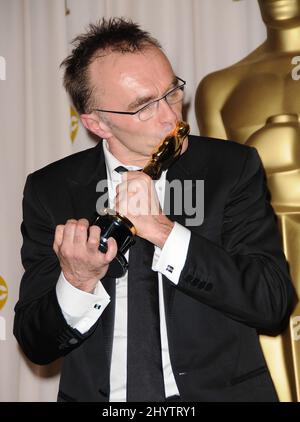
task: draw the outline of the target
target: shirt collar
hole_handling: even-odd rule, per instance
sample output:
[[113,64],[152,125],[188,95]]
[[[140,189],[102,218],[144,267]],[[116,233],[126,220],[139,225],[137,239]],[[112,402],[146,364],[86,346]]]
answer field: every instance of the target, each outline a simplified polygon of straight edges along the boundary
[[109,148],[107,140],[103,139],[103,150],[105,158],[105,160],[108,172],[112,175],[115,173],[119,174],[114,170],[119,166],[122,166],[126,168],[131,171],[138,170],[142,169],[141,168],[137,166],[131,166],[125,165],[116,158],[109,150]]

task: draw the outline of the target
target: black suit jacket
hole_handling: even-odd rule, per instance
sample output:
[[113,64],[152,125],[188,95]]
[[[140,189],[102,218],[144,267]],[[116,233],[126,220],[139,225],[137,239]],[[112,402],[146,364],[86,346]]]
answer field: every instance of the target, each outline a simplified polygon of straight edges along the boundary
[[[277,229],[276,219],[270,204],[262,165],[256,150],[233,142],[190,136],[188,149],[168,171],[167,180],[205,180],[205,217],[201,226],[189,227],[192,233],[186,261],[177,286],[163,276],[166,319],[171,363],[182,401],[275,401],[277,397],[258,341],[258,331],[279,332],[290,311],[293,299],[293,290]],[[96,147],[73,155],[50,165],[30,175],[25,186],[23,206],[24,210],[22,258],[25,270],[20,289],[20,299],[16,306],[14,333],[26,355],[35,363],[46,364],[65,355],[60,385],[59,400],[73,401],[109,401],[109,373],[113,334],[114,306],[114,280],[106,278],[103,282],[112,300],[95,325],[84,335],[68,326],[58,304],[55,288],[60,272],[60,266],[52,247],[56,225],[63,224],[70,218],[93,218],[97,198],[96,185],[98,181],[106,178],[106,171],[101,141]],[[170,218],[184,225],[186,215],[173,215],[171,209]]]

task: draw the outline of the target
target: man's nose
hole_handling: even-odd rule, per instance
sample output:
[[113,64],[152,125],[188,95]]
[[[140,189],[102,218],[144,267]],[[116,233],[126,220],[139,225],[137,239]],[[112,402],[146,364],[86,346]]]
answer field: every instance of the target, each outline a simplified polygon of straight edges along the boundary
[[167,99],[163,99],[159,102],[158,109],[158,113],[159,119],[161,123],[169,123],[173,125],[175,124],[177,120],[177,116],[175,111],[174,110],[171,105],[170,106],[166,100]]

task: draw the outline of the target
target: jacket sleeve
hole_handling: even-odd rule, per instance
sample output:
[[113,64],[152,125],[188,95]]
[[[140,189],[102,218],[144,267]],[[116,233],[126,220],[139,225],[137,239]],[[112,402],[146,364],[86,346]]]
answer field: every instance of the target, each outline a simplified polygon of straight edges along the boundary
[[29,176],[25,184],[23,204],[23,222],[21,228],[23,239],[21,255],[25,272],[22,279],[20,289],[20,297],[15,309],[14,334],[24,352],[31,361],[38,364],[46,364],[68,353],[83,342],[93,331],[96,324],[84,335],[69,326],[65,320],[57,300],[55,287],[61,270],[58,260],[52,246],[54,241],[55,223],[50,211],[45,209],[39,199],[34,186],[34,174]]
[[205,304],[214,308],[233,319],[262,331],[275,334],[281,331],[292,308],[294,299],[294,291],[290,278],[287,263],[281,247],[281,241],[278,230],[276,217],[270,204],[265,175],[259,155],[254,148],[247,148],[247,154],[241,175],[229,193],[226,203],[223,216],[223,228],[221,245],[216,244],[196,233],[192,232],[187,258],[179,280],[178,288]]

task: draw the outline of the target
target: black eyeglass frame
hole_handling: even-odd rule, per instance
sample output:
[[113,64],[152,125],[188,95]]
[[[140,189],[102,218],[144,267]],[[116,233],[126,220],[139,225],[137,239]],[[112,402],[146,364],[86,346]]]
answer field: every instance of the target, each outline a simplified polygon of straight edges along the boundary
[[186,84],[186,81],[176,76],[177,80],[178,80],[183,83],[182,84],[173,88],[164,95],[161,97],[153,101],[142,107],[138,110],[134,112],[130,112],[118,111],[99,109],[97,108],[90,110],[93,111],[104,112],[109,113],[127,115],[135,115],[141,112],[148,107],[153,104],[158,103],[162,100],[165,99],[168,104],[169,104],[166,98],[169,95],[173,92],[179,89],[183,91]]

